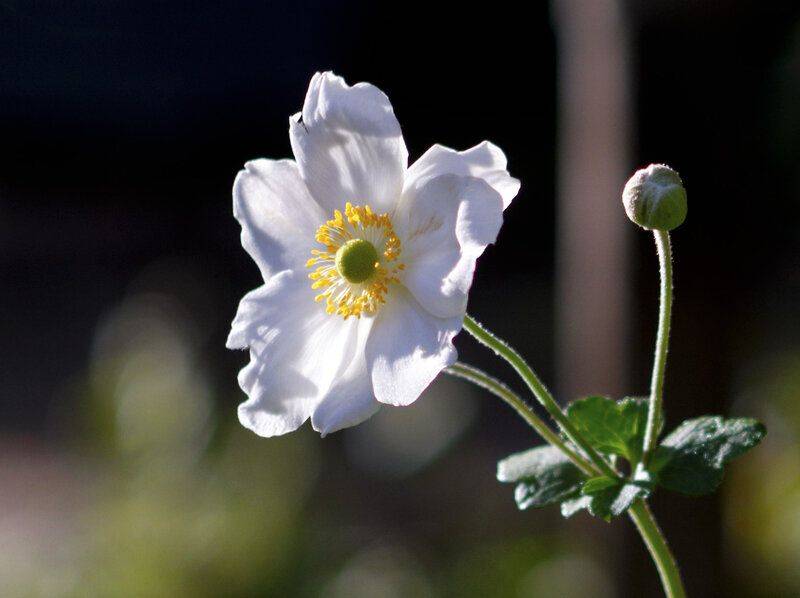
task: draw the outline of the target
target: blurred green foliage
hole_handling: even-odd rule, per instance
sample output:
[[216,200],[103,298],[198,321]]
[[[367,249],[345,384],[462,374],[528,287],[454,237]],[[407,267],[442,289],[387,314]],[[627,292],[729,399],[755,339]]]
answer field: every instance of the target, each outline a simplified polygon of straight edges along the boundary
[[788,351],[756,363],[746,377],[748,382],[743,385],[740,402],[742,409],[758,412],[770,431],[759,450],[750,455],[731,471],[729,480],[724,484],[728,552],[739,564],[731,569],[737,573],[736,583],[745,585],[749,595],[760,597],[800,595],[800,570],[797,565],[800,560],[800,351]]
[[[112,311],[99,327],[88,372],[73,386],[78,410],[65,414],[73,433],[64,443],[62,455],[48,455],[54,466],[70,473],[63,488],[39,488],[37,492],[75,494],[77,499],[54,508],[52,526],[35,535],[30,528],[21,530],[33,548],[18,557],[28,559],[26,568],[14,567],[14,550],[0,558],[0,593],[4,596],[254,596],[405,597],[409,596],[510,597],[548,594],[541,575],[551,577],[561,562],[589,564],[577,583],[563,570],[561,586],[577,596],[591,588],[610,588],[612,583],[590,556],[564,546],[559,534],[515,532],[491,524],[494,497],[476,509],[467,501],[441,509],[475,483],[457,469],[464,457],[446,453],[477,415],[470,388],[447,379],[437,384],[416,407],[385,411],[365,425],[324,441],[307,429],[279,438],[261,439],[239,426],[233,415],[240,396],[217,397],[198,348],[196,323],[173,296],[140,292]],[[455,462],[419,485],[416,495],[403,491],[437,462],[450,459]],[[401,499],[415,507],[397,524],[380,519]],[[389,494],[370,496],[370,505],[357,504],[368,494],[364,484],[389,490]],[[485,459],[485,477],[491,483],[491,459]],[[503,505],[506,497],[497,492],[496,500]]]
[[[89,368],[73,386],[77,407],[61,414],[72,432],[55,445],[35,450],[21,443],[0,465],[14,484],[21,484],[20,497],[5,520],[4,537],[13,539],[0,554],[0,596],[162,596],[433,597],[484,598],[616,596],[618,581],[607,552],[614,544],[609,527],[585,517],[565,525],[556,511],[545,514],[518,513],[505,491],[494,483],[492,465],[499,447],[476,448],[475,437],[459,442],[478,415],[473,389],[447,378],[440,381],[413,407],[384,411],[364,425],[323,440],[308,429],[280,438],[260,439],[235,422],[235,406],[242,398],[226,383],[223,394],[214,389],[215,368],[205,365],[198,338],[200,324],[173,296],[139,292],[112,311],[98,329]],[[729,553],[742,564],[732,582],[752,596],[797,595],[800,585],[796,564],[800,549],[800,400],[800,357],[797,353],[756,368],[735,412],[756,413],[771,430],[763,448],[734,466],[724,487]],[[9,477],[8,461],[18,461],[16,478]]]

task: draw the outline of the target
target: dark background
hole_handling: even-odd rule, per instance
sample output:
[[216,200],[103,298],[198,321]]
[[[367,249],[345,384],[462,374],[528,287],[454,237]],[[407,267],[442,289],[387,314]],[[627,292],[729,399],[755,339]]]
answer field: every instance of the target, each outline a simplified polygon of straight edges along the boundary
[[[505,406],[445,380],[406,413],[384,410],[380,421],[321,440],[307,430],[280,440],[261,440],[237,427],[235,374],[246,358],[222,347],[240,295],[260,283],[257,269],[240,246],[238,226],[231,216],[230,188],[236,172],[248,158],[290,156],[287,118],[299,108],[314,71],[332,69],[352,83],[369,80],[390,95],[413,160],[435,141],[461,150],[488,138],[503,148],[523,190],[509,210],[499,243],[481,259],[469,310],[518,347],[554,387],[557,162],[557,37],[549,3],[436,6],[366,2],[0,2],[0,395],[2,543],[0,573],[5,595],[214,595],[219,594],[398,596],[656,595],[655,572],[629,521],[561,520],[556,511],[518,514],[509,489],[492,482],[495,460],[537,442]],[[622,4],[631,40],[630,170],[659,160],[681,172],[689,192],[689,218],[675,234],[677,300],[667,386],[668,427],[691,415],[720,412],[761,416],[771,429],[768,443],[733,467],[721,494],[697,500],[659,494],[653,503],[694,596],[771,596],[800,594],[800,450],[800,390],[800,201],[800,10],[794,2],[659,2]],[[630,226],[627,380],[632,393],[646,391],[656,311],[657,281],[651,238]],[[461,357],[510,377],[467,339],[460,338]],[[616,197],[608,205],[625,217]],[[376,452],[378,464],[358,455]],[[426,432],[422,421],[442,423]]]

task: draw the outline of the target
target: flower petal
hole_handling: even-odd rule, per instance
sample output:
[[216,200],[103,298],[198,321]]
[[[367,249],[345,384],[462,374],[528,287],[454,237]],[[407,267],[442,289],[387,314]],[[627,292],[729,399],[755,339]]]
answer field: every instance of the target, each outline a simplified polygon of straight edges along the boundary
[[[249,399],[238,406],[238,415],[240,423],[260,436],[269,437],[285,434],[297,430],[309,417],[317,403],[313,387],[292,372],[287,372],[279,379],[269,377],[268,366],[253,349],[250,352],[251,362],[239,372],[238,379],[240,387],[248,395]],[[292,397],[278,397],[279,393]],[[293,387],[295,393],[287,393]]]
[[503,199],[503,210],[509,205],[520,189],[520,181],[508,175],[506,157],[501,149],[487,140],[469,149],[459,152],[438,144],[434,145],[409,168],[405,180],[405,188],[414,187],[421,179],[448,173],[484,179]]
[[376,413],[382,405],[375,398],[365,356],[365,345],[373,322],[373,318],[361,318],[359,325],[359,341],[352,361],[345,372],[338,378],[324,398],[316,408],[311,417],[312,427],[324,436],[330,433],[361,423]]
[[314,201],[301,177],[296,162],[289,160],[279,161],[260,159],[245,164],[245,169],[239,172],[233,185],[233,214],[242,226],[241,239],[242,245],[258,265],[265,280],[275,273],[287,269],[303,269],[313,243],[316,229],[327,217],[319,205]]
[[389,299],[379,310],[366,344],[366,359],[370,371],[375,397],[382,403],[399,406],[407,405],[415,401],[441,370],[455,362],[458,354],[452,344],[453,337],[460,331],[463,321],[461,317],[444,319],[431,316],[402,286],[391,287]]
[[402,281],[423,307],[437,317],[463,317],[477,259],[489,244],[494,242],[502,224],[502,200],[499,194],[482,179],[448,174],[422,180],[404,196],[395,218],[395,222],[403,245],[403,260],[406,266]]
[[330,213],[335,209],[342,209],[347,201],[356,204],[367,203],[378,212],[389,211],[394,207],[401,193],[408,155],[399,125],[387,96],[372,84],[362,83],[349,87],[342,78],[328,72],[315,74],[311,81],[302,111],[290,117],[290,141],[303,178],[315,199]]
[[239,406],[239,417],[241,424],[262,436],[273,436],[295,430],[309,417],[336,380],[352,361],[357,344],[357,321],[331,317],[315,302],[306,277],[294,272],[284,271],[273,277],[263,286],[247,294],[242,300],[227,343],[229,348],[249,346],[251,362],[239,373],[239,384],[250,398]]

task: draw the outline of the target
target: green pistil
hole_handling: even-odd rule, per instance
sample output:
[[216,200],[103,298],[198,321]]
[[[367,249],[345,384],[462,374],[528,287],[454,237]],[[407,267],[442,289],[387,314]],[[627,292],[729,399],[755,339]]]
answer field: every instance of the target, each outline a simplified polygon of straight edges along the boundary
[[365,281],[372,277],[375,272],[379,262],[379,254],[371,242],[361,239],[350,239],[336,251],[335,266],[341,276],[351,283],[357,284]]

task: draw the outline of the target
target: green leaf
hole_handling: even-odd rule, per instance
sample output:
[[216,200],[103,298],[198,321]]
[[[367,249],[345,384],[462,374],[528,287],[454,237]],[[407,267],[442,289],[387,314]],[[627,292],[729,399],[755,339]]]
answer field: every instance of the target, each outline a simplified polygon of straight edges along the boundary
[[588,508],[592,500],[592,496],[580,496],[565,500],[561,504],[561,513],[564,518],[568,518],[580,511]]
[[591,396],[576,401],[569,405],[567,412],[568,417],[582,435],[599,451],[608,454],[622,456],[631,463],[637,463],[641,456],[641,448],[647,420],[648,403],[646,399],[629,397],[617,402],[605,397]]
[[517,482],[515,497],[518,507],[522,509],[541,507],[559,502],[577,495],[585,479],[584,474],[557,449],[550,446],[543,446],[509,456],[498,463],[497,479],[502,482]]
[[605,476],[601,476],[587,480],[582,487],[581,492],[584,495],[592,495],[609,487],[617,485],[617,481],[612,478]]
[[620,515],[627,511],[634,501],[640,498],[646,498],[649,494],[649,490],[645,487],[635,483],[621,480],[611,486],[608,486],[590,494],[591,500],[588,504],[588,509],[591,514],[597,517],[600,517],[609,522],[612,517]]
[[756,420],[748,418],[725,419],[720,416],[706,416],[685,421],[664,439],[654,455],[650,469],[657,477],[658,484],[671,490],[691,496],[698,496],[713,492],[721,483],[723,476],[725,463],[757,445],[766,434],[765,426]]
[[594,516],[610,521],[612,517],[618,516],[626,512],[635,500],[649,496],[651,488],[638,482],[611,478],[604,476],[588,479],[581,489],[581,496],[568,499],[562,502],[561,507],[562,516],[569,517],[579,511],[585,509]]

